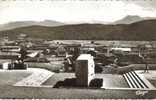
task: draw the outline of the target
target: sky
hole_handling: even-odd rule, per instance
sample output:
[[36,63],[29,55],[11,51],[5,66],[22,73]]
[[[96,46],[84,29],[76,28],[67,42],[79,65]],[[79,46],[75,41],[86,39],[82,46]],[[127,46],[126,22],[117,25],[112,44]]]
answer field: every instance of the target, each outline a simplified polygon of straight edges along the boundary
[[128,15],[137,15],[143,17],[156,17],[156,0],[40,0],[0,0],[0,24],[17,21],[34,21],[53,20],[58,21],[66,23],[83,22],[92,22],[96,21],[107,22],[113,22],[117,20],[121,19]]

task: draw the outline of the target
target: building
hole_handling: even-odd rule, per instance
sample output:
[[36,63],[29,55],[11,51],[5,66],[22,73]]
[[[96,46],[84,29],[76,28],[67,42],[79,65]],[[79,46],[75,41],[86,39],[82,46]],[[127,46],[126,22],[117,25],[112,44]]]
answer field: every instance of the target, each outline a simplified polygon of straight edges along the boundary
[[65,57],[66,55],[66,50],[64,46],[61,45],[59,46],[58,47],[55,51],[58,57]]
[[20,57],[18,56],[22,56],[18,53],[12,52],[0,52],[0,59],[18,59]]
[[0,49],[2,52],[19,52],[20,50],[20,46],[1,46]]
[[94,68],[95,70],[95,64],[94,63],[93,56],[92,56],[89,54],[82,54],[77,58],[76,63],[76,70],[75,68],[76,74],[75,72],[76,76],[76,84],[79,86],[87,86],[85,87],[89,86],[89,85],[91,81],[94,77],[95,73]]

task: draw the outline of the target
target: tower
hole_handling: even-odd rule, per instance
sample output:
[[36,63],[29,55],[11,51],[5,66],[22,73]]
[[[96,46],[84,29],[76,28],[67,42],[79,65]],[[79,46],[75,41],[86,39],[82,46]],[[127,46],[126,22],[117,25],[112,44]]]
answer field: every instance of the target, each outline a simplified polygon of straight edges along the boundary
[[88,87],[91,81],[94,77],[95,75],[95,70],[94,72],[95,67],[94,60],[93,61],[93,56],[92,56],[89,54],[82,54],[77,58],[76,63],[76,70],[75,68],[76,73],[75,71],[76,77],[76,84],[79,86],[84,86]]

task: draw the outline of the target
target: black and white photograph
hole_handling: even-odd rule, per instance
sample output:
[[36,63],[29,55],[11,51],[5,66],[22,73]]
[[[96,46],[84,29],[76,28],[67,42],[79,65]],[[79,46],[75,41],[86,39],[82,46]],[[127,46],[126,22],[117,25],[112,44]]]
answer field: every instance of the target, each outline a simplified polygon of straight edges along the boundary
[[0,99],[31,99],[29,100],[52,99],[107,99],[156,99],[156,0],[0,0]]

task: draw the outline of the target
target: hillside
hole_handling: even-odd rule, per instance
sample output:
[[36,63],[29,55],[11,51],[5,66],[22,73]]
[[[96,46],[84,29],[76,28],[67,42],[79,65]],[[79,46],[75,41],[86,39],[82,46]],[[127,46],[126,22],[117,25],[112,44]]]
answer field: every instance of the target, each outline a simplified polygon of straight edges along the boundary
[[56,26],[60,26],[65,24],[63,23],[51,20],[45,20],[43,21],[38,21],[40,22],[36,21],[20,21],[12,22],[4,24],[0,24],[0,28],[1,32],[3,30],[8,30],[21,27],[26,27],[34,25],[47,26],[52,26],[50,27]]
[[23,33],[28,34],[29,37],[39,38],[48,39],[64,39],[68,40],[75,39],[75,40],[79,39],[83,39],[88,40],[88,39],[99,40],[156,40],[156,27],[155,29],[156,24],[156,20],[144,20],[146,21],[142,21],[130,24],[124,24],[112,25],[94,24],[85,24],[71,25],[67,25],[55,27],[37,26],[32,26],[19,28],[11,30],[3,31],[0,32],[0,37],[4,36],[4,34],[8,34],[9,37],[13,39],[15,39],[16,35]]

